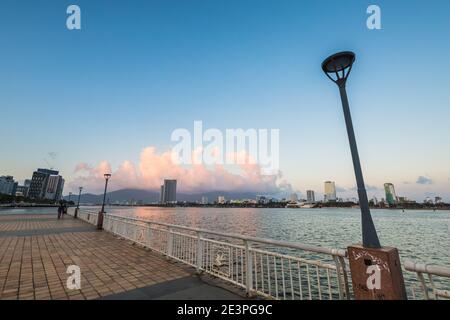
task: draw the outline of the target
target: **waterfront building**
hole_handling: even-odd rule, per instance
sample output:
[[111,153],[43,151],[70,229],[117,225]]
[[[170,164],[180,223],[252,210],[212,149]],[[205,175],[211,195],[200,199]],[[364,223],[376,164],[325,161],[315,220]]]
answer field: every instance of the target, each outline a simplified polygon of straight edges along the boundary
[[208,200],[209,199],[205,196],[202,196],[201,203],[201,204],[205,205],[209,203]]
[[397,204],[398,202],[398,198],[395,191],[394,185],[391,183],[385,183],[384,186],[386,198],[386,201],[389,206],[393,206]]
[[439,204],[442,203],[442,198],[438,196],[436,196],[435,199],[435,204]]
[[19,183],[15,182],[13,176],[1,176],[0,179],[0,194],[11,195],[15,195],[18,184]]
[[336,195],[336,191],[335,182],[333,181],[326,181],[324,184],[324,200],[325,202],[336,201],[337,199]]
[[61,197],[64,185],[64,179],[59,175],[59,171],[47,169],[43,169],[39,168],[34,172],[29,186],[28,193],[28,197],[34,199],[46,199],[58,201]]
[[31,182],[31,180],[29,179],[25,179],[23,185],[18,185],[16,189],[15,195],[17,196],[28,197],[28,193]]
[[17,196],[26,197],[27,197],[28,192],[28,188],[24,186],[20,185],[18,185],[16,189],[15,195]]
[[47,184],[44,198],[47,199],[51,200],[58,201],[61,199],[62,195],[62,191],[64,186],[65,180],[59,175],[51,175],[48,177]]
[[225,196],[218,196],[217,202],[220,204],[225,204],[226,202]]
[[307,190],[307,202],[310,203],[315,203],[315,194],[313,190]]
[[160,202],[162,204],[173,204],[177,202],[176,197],[176,192],[177,180],[171,179],[166,179],[165,178],[164,183],[161,187]]

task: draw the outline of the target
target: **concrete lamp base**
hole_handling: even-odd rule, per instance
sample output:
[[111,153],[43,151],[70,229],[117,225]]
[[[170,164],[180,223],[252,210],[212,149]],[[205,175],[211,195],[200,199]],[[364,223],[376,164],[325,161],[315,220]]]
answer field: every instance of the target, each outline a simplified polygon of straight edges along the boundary
[[353,288],[356,300],[406,300],[407,296],[398,251],[396,248],[388,247],[384,247],[376,249],[370,248],[366,248],[360,245],[348,246],[348,252]]

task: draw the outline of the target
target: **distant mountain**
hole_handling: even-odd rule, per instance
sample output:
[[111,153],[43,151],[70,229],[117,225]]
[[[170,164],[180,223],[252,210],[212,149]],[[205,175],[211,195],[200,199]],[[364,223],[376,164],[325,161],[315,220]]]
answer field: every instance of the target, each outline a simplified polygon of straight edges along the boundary
[[[159,192],[149,190],[137,189],[122,189],[106,193],[106,201],[110,203],[130,201],[140,201],[144,203],[151,203],[158,202],[160,197]],[[217,200],[218,196],[223,196],[227,199],[255,199],[257,194],[252,192],[228,192],[213,191],[209,192],[191,194],[183,193],[177,193],[177,201],[188,201],[190,202],[201,201],[203,196],[207,197],[209,202]],[[94,194],[86,193],[81,195],[80,203],[99,204],[103,202],[103,194]],[[77,201],[78,195],[71,195],[70,200],[75,202]],[[69,200],[68,196],[64,196],[64,200]]]
[[[133,201],[131,200],[140,201],[147,203],[155,202],[159,201],[159,194],[158,192],[139,189],[122,189],[114,191],[107,192],[106,197],[106,201],[110,203],[128,201]],[[84,203],[95,204],[102,203],[103,199],[103,194],[99,194],[83,193],[80,199],[80,203]],[[78,195],[71,195],[70,200],[77,202]],[[69,199],[69,196],[64,196],[64,200],[69,200]]]

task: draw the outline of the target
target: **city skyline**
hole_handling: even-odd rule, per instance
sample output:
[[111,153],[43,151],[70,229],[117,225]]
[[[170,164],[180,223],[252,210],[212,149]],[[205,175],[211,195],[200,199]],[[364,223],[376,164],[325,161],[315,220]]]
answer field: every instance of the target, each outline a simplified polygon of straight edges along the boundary
[[[315,202],[316,194],[318,202],[341,201],[357,201],[356,186],[348,190],[336,185],[336,182],[327,180],[323,184],[323,192],[315,190],[311,190],[305,187],[304,191],[300,190],[270,193],[263,194],[276,199],[290,199],[294,194],[300,200],[305,200],[308,202]],[[420,199],[411,197],[403,192],[400,197],[395,191],[394,185],[390,182],[385,182],[381,188],[372,186],[368,186],[369,199],[378,199],[385,200],[387,204],[393,205],[397,203],[401,200],[407,201],[412,200],[420,203],[434,198],[446,201],[440,194],[436,193],[426,194],[424,198]],[[28,190],[32,182],[32,178],[21,180],[14,179],[12,175],[0,175],[1,180],[0,189],[10,191],[8,192],[0,192],[0,194],[7,194],[22,193],[22,189],[27,191],[23,196],[28,196]],[[131,188],[117,188],[110,191],[116,191],[126,189],[146,190],[160,193],[160,203],[176,202],[176,184],[177,179],[165,179],[159,189]],[[58,171],[51,169],[45,169],[39,168],[33,172],[33,177],[36,173],[43,172],[49,172],[53,174],[50,178],[60,177],[62,180],[62,186],[58,187],[60,195],[55,198],[63,197],[63,192],[65,179],[58,175]],[[171,195],[166,196],[168,200],[164,200],[165,188],[166,183],[175,184],[171,189],[175,190],[170,192]],[[86,193],[93,194],[100,193],[101,190],[97,189],[86,190],[84,186],[78,186],[84,188]],[[213,191],[220,192],[225,190],[217,190],[199,191],[191,193],[199,195]],[[66,197],[70,194],[75,194],[68,189],[65,196]],[[243,194],[253,192],[253,190],[242,191]],[[48,195],[42,195],[42,198],[48,198]],[[104,181],[100,179],[98,182]],[[319,200],[320,196],[323,200]]]
[[[20,180],[28,179],[35,168],[57,166],[66,180],[65,193],[75,192],[81,184],[88,190],[101,191],[103,182],[99,177],[107,170],[112,173],[111,190],[129,187],[159,189],[160,181],[169,176],[178,179],[180,190],[196,192],[216,188],[289,193],[316,189],[316,198],[320,198],[324,180],[336,181],[337,193],[348,199],[356,195],[353,171],[337,93],[320,70],[320,62],[331,53],[348,49],[356,51],[357,58],[348,89],[368,195],[382,197],[384,182],[393,182],[398,193],[419,201],[437,195],[450,202],[450,150],[442,147],[450,136],[448,104],[450,100],[446,77],[450,68],[450,45],[443,41],[450,31],[446,13],[450,10],[449,2],[399,1],[377,1],[383,13],[383,30],[369,30],[365,27],[367,2],[345,5],[329,1],[325,5],[311,1],[302,2],[286,1],[286,5],[272,2],[232,1],[218,9],[200,0],[187,5],[179,1],[136,4],[77,1],[82,10],[83,23],[80,31],[68,31],[65,27],[65,4],[55,5],[50,1],[25,4],[6,0],[1,5],[1,35],[10,41],[3,51],[0,84],[6,94],[0,96],[0,102],[4,110],[1,134],[15,133],[2,143],[1,175],[11,175]],[[176,128],[189,128],[199,118],[210,128],[280,128],[280,178],[255,176],[252,168],[243,179],[232,168],[208,172],[207,168],[195,169],[170,164],[167,153],[173,145],[169,137]],[[430,62],[417,65],[425,55]],[[344,11],[349,19],[340,21]],[[352,35],[344,40],[343,33]]]

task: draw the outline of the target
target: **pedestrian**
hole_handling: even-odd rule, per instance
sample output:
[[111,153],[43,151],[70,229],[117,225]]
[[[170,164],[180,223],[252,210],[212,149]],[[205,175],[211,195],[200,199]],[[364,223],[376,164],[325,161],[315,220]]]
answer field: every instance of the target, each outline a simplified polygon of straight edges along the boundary
[[59,220],[61,218],[63,211],[63,206],[62,201],[59,202],[58,211],[58,216],[57,216]]

